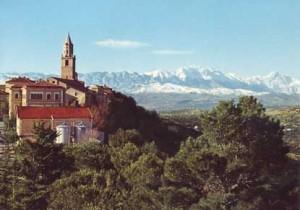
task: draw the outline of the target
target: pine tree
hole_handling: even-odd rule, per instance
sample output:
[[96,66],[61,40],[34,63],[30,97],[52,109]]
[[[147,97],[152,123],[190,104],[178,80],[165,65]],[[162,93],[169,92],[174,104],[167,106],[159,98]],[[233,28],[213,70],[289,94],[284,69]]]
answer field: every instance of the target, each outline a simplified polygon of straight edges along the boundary
[[47,209],[47,201],[48,191],[47,187],[57,179],[61,177],[63,173],[69,171],[73,161],[66,157],[63,151],[63,145],[55,144],[55,140],[58,134],[49,127],[45,127],[45,123],[39,123],[34,125],[33,132],[35,135],[35,141],[23,140],[20,141],[16,149],[16,155],[19,167],[18,172],[18,179],[22,181],[17,183],[15,195],[16,199],[15,200],[16,205],[20,204],[25,209]]
[[9,143],[12,140],[7,140],[5,137],[0,135],[0,137],[1,141],[2,139],[0,151],[1,149],[0,158],[0,193],[1,191],[0,198],[0,209],[11,209],[13,200],[14,200],[14,191],[16,179],[15,173],[16,163],[15,161],[14,146],[13,144]]
[[[160,189],[164,192],[166,205],[173,207],[204,209],[233,209],[241,206],[247,209],[277,209],[282,207],[281,202],[278,198],[280,191],[278,184],[282,174],[281,170],[287,163],[286,155],[288,151],[282,140],[283,134],[283,128],[279,122],[268,117],[265,113],[264,107],[253,97],[241,97],[237,103],[233,101],[224,101],[219,103],[215,108],[210,111],[205,113],[201,118],[201,124],[203,135],[196,139],[190,139],[181,145],[179,152],[173,157],[168,159],[165,163],[164,173],[165,185]],[[184,197],[184,199],[176,200],[180,197]]]

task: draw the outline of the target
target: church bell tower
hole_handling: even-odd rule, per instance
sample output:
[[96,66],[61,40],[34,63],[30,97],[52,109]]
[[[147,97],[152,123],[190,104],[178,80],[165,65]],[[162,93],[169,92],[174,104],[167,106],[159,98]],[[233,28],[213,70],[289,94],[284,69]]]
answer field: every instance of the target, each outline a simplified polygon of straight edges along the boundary
[[69,33],[64,43],[63,52],[61,58],[61,78],[64,79],[73,80],[77,80],[77,74],[75,69],[76,59],[75,55],[73,55],[73,44],[71,40]]

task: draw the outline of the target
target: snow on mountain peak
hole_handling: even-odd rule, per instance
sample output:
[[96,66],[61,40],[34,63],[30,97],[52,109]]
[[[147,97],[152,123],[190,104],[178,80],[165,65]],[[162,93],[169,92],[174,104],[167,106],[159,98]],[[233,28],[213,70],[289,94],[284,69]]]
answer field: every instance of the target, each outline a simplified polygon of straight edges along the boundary
[[[81,74],[79,74],[80,79],[84,81],[87,85],[98,84],[105,84],[115,89],[129,93],[138,92],[163,92],[188,93],[225,94],[257,94],[269,92],[273,93],[300,94],[300,80],[274,72],[264,76],[258,76],[247,78],[243,78],[231,73],[224,73],[218,70],[191,66],[193,67],[182,67],[172,72],[171,71],[155,70],[150,72],[144,73],[129,72],[125,71],[121,72],[96,72]],[[39,73],[25,73],[21,74],[13,73],[0,73],[0,82],[3,82],[11,77],[22,75],[33,79],[46,78],[51,75]]]
[[199,68],[191,67],[182,67],[178,69],[177,69],[175,73],[176,76],[183,81],[185,81],[189,78],[202,78],[201,72],[200,72]]
[[144,74],[154,78],[158,78],[162,79],[167,78],[170,74],[170,72],[168,72],[160,70],[156,70],[152,71],[144,73]]

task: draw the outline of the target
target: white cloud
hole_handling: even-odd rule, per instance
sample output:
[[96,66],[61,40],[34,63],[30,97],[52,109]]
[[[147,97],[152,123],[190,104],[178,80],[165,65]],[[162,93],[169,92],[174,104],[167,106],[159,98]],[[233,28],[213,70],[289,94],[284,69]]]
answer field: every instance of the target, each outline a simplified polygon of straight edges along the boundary
[[174,50],[166,49],[164,50],[158,50],[152,51],[153,54],[164,55],[184,55],[191,54],[195,53],[193,51],[185,50]]
[[106,39],[107,40],[103,40],[95,42],[96,45],[100,47],[115,48],[138,48],[150,46],[148,43],[145,43],[136,41],[128,40],[122,40]]

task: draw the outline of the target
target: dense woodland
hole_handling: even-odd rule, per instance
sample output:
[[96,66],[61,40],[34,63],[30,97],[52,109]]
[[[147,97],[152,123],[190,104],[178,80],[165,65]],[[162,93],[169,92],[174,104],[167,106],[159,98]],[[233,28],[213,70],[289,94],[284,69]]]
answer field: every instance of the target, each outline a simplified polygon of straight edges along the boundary
[[[6,149],[0,160],[0,209],[52,209],[79,210],[130,209],[169,210],[173,209],[226,210],[299,210],[299,159],[291,154],[289,146],[284,140],[284,128],[278,119],[274,119],[266,114],[265,108],[254,97],[242,97],[237,101],[222,101],[212,110],[194,114],[190,122],[187,118],[175,122],[181,126],[178,131],[167,129],[171,119],[166,120],[154,112],[150,112],[137,105],[131,97],[120,96],[123,100],[114,100],[105,111],[97,110],[97,103],[93,109],[100,117],[95,122],[95,127],[109,131],[108,141],[103,144],[97,142],[69,145],[60,145],[53,142],[58,134],[40,123],[33,127],[37,142],[19,141],[12,122],[7,122],[7,127],[5,131]],[[191,130],[192,125],[198,125],[200,131]]]

